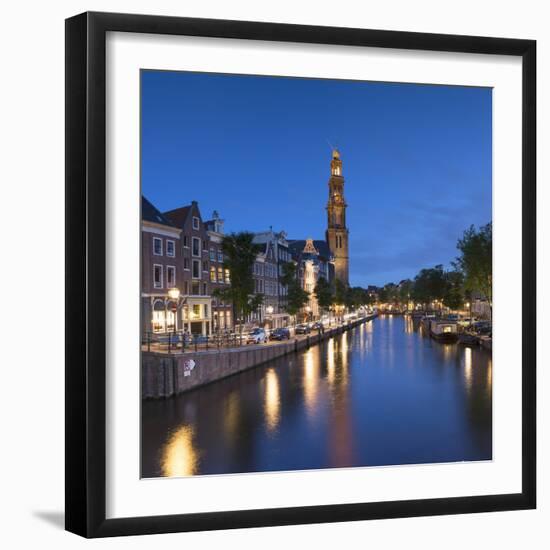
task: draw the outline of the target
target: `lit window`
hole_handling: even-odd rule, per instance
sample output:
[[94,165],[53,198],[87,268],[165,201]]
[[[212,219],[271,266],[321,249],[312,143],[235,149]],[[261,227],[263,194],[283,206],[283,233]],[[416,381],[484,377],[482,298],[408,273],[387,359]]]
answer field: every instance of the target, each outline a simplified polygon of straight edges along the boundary
[[225,282],[226,284],[230,284],[230,274],[229,269],[225,269]]
[[218,281],[219,283],[223,283],[224,282],[223,269],[222,267],[218,267]]
[[163,286],[162,282],[163,274],[163,266],[161,265],[155,264],[153,267],[153,274],[154,288],[162,288]]
[[210,271],[210,281],[212,282],[216,282],[216,271],[215,267],[211,266]]
[[170,257],[175,257],[175,242],[171,240],[167,240],[166,243],[166,255]]
[[162,255],[162,239],[155,237],[153,237],[153,251],[154,255]]
[[200,318],[201,316],[200,308],[200,304],[193,304],[193,316],[196,318]]

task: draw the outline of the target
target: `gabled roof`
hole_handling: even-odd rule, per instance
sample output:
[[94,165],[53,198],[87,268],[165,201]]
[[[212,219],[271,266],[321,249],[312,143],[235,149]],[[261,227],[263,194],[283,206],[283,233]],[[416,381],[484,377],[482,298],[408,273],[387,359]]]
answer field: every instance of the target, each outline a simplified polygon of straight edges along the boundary
[[183,228],[184,226],[190,211],[191,211],[192,205],[189,205],[182,207],[170,211],[164,212],[164,216],[165,216],[170,220],[173,225],[179,228]]
[[[315,248],[319,253],[320,256],[328,260],[333,256],[328,245],[325,240],[313,240],[313,244]],[[301,254],[303,250],[306,245],[306,240],[288,240],[290,249],[292,253],[297,255]]]
[[142,195],[141,214],[142,220],[158,224],[166,225],[172,227],[174,227],[173,223],[163,214],[149,201]]

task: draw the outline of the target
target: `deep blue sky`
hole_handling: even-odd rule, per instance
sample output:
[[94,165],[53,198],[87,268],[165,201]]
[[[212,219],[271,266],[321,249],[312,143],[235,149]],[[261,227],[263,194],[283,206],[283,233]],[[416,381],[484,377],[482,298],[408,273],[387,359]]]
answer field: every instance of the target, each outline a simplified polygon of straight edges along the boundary
[[456,255],[456,241],[466,227],[491,222],[492,200],[492,98],[491,89],[438,86],[149,71],[142,72],[142,191],[163,212],[197,200],[204,220],[216,209],[226,221],[226,231],[284,229],[290,238],[324,238],[331,152],[327,139],[341,150],[347,203],[347,220],[350,233],[350,282],[354,285],[382,284],[414,276],[420,269],[441,263],[447,265]]

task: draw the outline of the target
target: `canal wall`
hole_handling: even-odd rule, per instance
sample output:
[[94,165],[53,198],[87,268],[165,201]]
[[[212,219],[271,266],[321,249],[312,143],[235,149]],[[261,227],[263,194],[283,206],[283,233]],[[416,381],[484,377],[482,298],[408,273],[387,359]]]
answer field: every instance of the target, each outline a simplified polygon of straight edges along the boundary
[[305,349],[371,320],[376,316],[371,315],[342,326],[326,329],[323,334],[312,334],[284,342],[261,345],[251,345],[238,348],[189,352],[182,354],[171,354],[152,352],[142,352],[141,376],[142,380],[142,397],[149,399],[169,397],[227,377],[268,362],[279,357]]

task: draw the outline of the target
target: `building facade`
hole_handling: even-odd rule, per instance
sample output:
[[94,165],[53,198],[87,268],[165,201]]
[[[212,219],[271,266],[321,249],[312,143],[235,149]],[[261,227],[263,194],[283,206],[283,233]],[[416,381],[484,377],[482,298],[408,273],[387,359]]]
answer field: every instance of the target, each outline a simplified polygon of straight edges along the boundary
[[177,310],[175,313],[169,291],[181,285],[182,275],[180,267],[181,255],[181,231],[177,228],[158,210],[144,197],[142,197],[141,210],[142,223],[141,228],[141,323],[142,333],[162,333],[174,331],[174,324],[177,331]]
[[283,267],[285,263],[292,261],[292,257],[286,235],[285,231],[275,232],[271,227],[268,231],[256,233],[254,237],[254,243],[265,245],[270,245],[272,250],[275,261],[276,278],[274,282],[272,276],[268,282],[269,285],[275,285],[274,294],[270,293],[266,310],[266,319],[272,328],[287,327],[290,321],[290,317],[286,311],[288,291],[287,286],[282,284],[281,280],[283,275]]
[[330,168],[331,174],[328,184],[329,188],[329,198],[326,209],[327,211],[327,221],[326,240],[334,258],[335,277],[347,286],[349,286],[349,233],[346,223],[346,213],[347,205],[345,201],[344,190],[344,179],[342,173],[342,162],[338,150],[333,150]]
[[224,220],[220,218],[218,212],[214,211],[212,215],[212,219],[205,222],[208,239],[209,277],[212,299],[212,313],[213,331],[216,333],[227,331],[233,328],[233,309],[231,303],[226,303],[215,296],[215,290],[227,288],[230,281],[230,274],[228,269],[224,267],[224,256],[222,248],[222,241],[224,237]]
[[194,335],[210,335],[213,331],[211,287],[210,278],[209,237],[201,216],[197,202],[193,201],[190,205],[162,213],[174,226],[181,231],[180,246],[181,262],[181,304],[179,315],[181,324],[177,327]]
[[326,242],[321,240],[305,239],[307,240],[300,240],[290,241],[289,244],[292,256],[297,265],[297,275],[302,289],[309,293],[309,298],[308,302],[304,308],[304,313],[312,320],[317,319],[322,315],[315,294],[315,288],[319,279],[323,278],[329,283],[334,277],[334,270],[332,254]]

